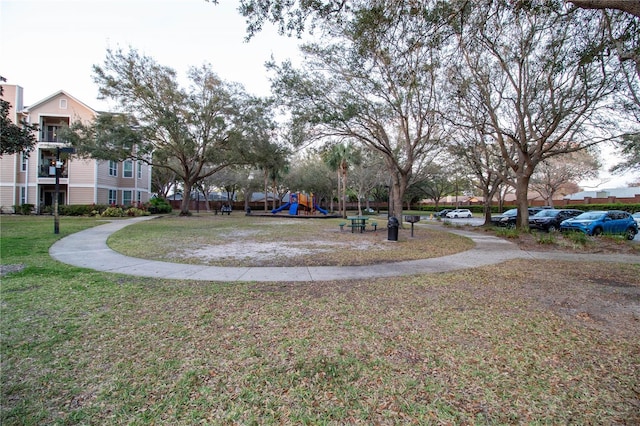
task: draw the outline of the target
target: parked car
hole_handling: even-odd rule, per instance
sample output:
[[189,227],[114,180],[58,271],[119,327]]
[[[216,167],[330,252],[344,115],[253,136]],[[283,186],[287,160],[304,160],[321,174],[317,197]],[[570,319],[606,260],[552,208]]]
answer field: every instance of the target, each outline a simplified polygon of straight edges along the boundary
[[503,214],[498,214],[500,215],[492,215],[491,218],[491,224],[494,226],[500,226],[500,222],[503,217]]
[[471,218],[472,216],[472,212],[468,209],[456,209],[446,213],[446,217],[449,218]]
[[529,218],[529,227],[532,229],[538,229],[550,232],[556,231],[560,229],[560,223],[564,220],[580,215],[585,211],[574,209],[544,209]]
[[[491,219],[492,224],[496,226],[505,227],[516,227],[518,209],[515,208],[505,211],[502,215],[493,217]],[[532,216],[544,209],[543,208],[537,207],[528,207],[529,216]]]
[[640,212],[635,212],[637,213],[632,214],[632,216],[640,228]]
[[446,214],[452,211],[452,209],[444,209],[440,211],[435,213],[434,216],[439,217],[446,217]]
[[629,240],[633,240],[638,232],[638,225],[633,218],[628,212],[617,210],[612,210],[608,211],[594,211],[586,212],[575,217],[561,222],[560,227],[560,231],[580,231],[591,236],[596,236],[604,234],[619,235],[623,235]]

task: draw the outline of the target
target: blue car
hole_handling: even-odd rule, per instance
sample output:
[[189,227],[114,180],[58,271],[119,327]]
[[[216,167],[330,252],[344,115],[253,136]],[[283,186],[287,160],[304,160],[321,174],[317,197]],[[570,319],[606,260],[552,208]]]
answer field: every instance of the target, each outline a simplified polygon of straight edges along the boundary
[[638,225],[630,214],[624,211],[614,210],[609,211],[594,211],[586,212],[575,217],[562,221],[560,227],[560,231],[580,231],[591,236],[596,236],[604,234],[617,235],[623,235],[629,240],[633,240],[638,232]]

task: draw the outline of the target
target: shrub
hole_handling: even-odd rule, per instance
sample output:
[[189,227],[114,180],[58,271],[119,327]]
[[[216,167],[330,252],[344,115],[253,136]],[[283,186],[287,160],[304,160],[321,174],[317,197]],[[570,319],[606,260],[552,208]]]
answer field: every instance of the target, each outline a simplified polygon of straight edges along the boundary
[[578,231],[571,231],[565,233],[564,236],[575,245],[581,246],[585,246],[589,242],[589,238],[585,233]]
[[552,245],[557,243],[556,235],[554,233],[548,232],[550,233],[537,233],[536,236],[538,244],[548,244]]
[[142,209],[141,209],[134,207],[129,207],[124,213],[126,216],[133,217],[145,216],[150,215],[150,213]]
[[34,204],[24,204],[20,205],[14,205],[13,207],[15,214],[26,215],[30,215],[34,208]]
[[49,205],[47,206],[42,206],[39,210],[38,214],[43,215],[49,215],[53,214],[53,206]]
[[506,227],[502,228],[496,228],[496,234],[497,236],[506,238],[515,239],[519,238],[519,232],[517,228],[513,228]]
[[122,208],[118,207],[109,207],[100,215],[103,217],[123,217],[124,215],[124,211]]
[[626,243],[626,236],[624,235],[610,234],[604,234],[603,236],[602,234],[602,239],[605,239],[613,243],[621,245]]
[[632,213],[636,211],[640,211],[640,204],[607,203],[608,204],[571,204],[557,208],[570,208],[579,209],[584,211],[603,210],[622,210],[627,212]]
[[151,213],[172,213],[172,206],[164,199],[155,197],[150,200],[148,210]]
[[109,205],[99,204],[92,204],[91,206],[90,204],[91,210],[90,215],[93,216],[101,216],[103,212],[107,210],[110,206]]
[[59,211],[60,215],[69,216],[88,216],[92,214],[94,207],[90,205],[59,205]]

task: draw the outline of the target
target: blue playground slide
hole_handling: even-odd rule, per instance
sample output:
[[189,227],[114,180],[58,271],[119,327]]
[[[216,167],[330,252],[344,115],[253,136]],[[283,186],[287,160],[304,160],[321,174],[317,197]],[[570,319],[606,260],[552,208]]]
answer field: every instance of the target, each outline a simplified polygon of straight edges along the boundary
[[296,202],[294,203],[289,203],[291,204],[289,210],[289,214],[292,215],[297,215],[298,209],[298,203]]
[[[287,208],[292,204],[288,202],[276,209],[273,209],[272,212],[274,214],[279,212]],[[296,202],[296,206],[297,208],[297,204]]]
[[317,204],[313,206],[315,207],[314,208],[318,211],[325,215],[329,212],[328,211],[324,209],[320,208]]

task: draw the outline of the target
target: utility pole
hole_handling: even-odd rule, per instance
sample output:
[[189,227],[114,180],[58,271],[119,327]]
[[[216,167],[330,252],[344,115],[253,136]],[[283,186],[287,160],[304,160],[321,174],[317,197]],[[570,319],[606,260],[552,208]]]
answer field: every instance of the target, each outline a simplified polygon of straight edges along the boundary
[[59,234],[59,183],[62,165],[62,161],[60,159],[60,153],[66,153],[70,154],[75,153],[75,149],[71,147],[66,147],[62,148],[58,147],[56,149],[55,177],[55,188],[54,211],[54,234]]

